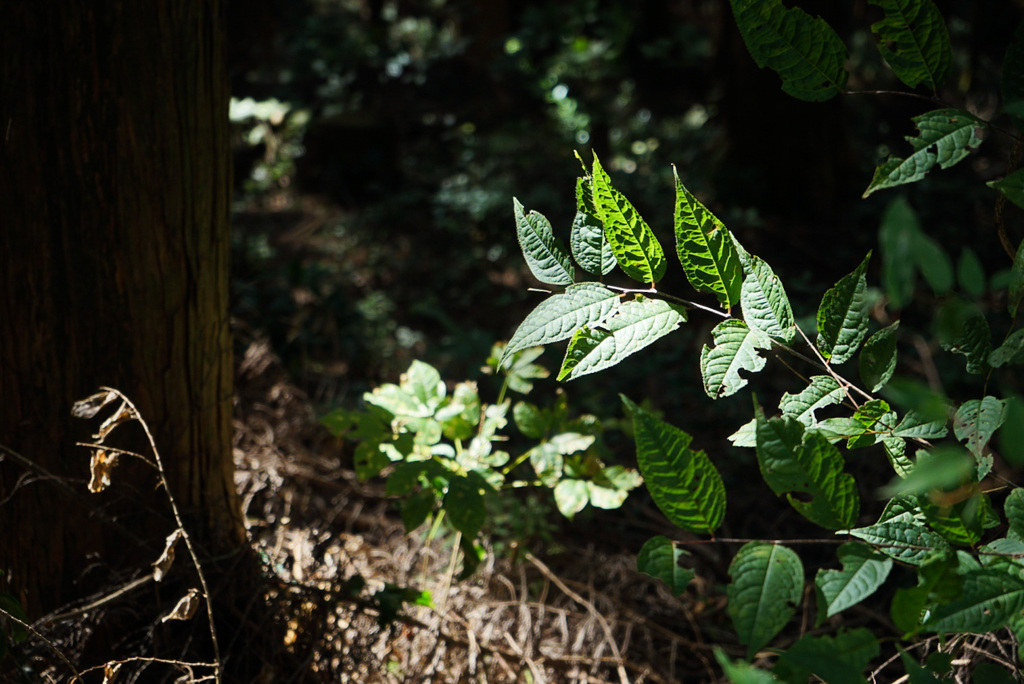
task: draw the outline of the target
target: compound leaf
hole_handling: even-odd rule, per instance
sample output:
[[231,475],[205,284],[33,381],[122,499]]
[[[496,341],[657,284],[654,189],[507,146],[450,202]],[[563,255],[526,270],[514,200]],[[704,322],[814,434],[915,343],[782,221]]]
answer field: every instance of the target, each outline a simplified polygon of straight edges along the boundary
[[579,329],[573,334],[557,380],[569,380],[613,366],[678,328],[679,324],[686,321],[685,309],[672,303],[638,296],[635,300],[622,303],[614,314],[599,324],[601,328],[585,327]]
[[944,170],[959,162],[980,145],[981,139],[979,131],[988,125],[965,111],[950,108],[931,111],[913,118],[920,135],[907,137],[914,151],[907,159],[891,156],[875,170],[874,177],[862,197],[867,197],[875,191],[921,180],[936,163]]
[[586,326],[595,326],[604,320],[618,307],[620,300],[618,295],[597,283],[585,282],[569,286],[563,293],[553,295],[540,303],[522,322],[505,348],[499,363],[500,368],[519,350],[560,341],[570,338],[576,329]]
[[837,555],[842,565],[842,570],[820,569],[815,578],[818,599],[819,623],[832,616],[862,601],[876,591],[889,575],[893,564],[893,560],[879,553],[862,543],[850,542],[839,547]]
[[793,615],[802,595],[804,576],[803,566],[796,553],[784,546],[755,541],[744,545],[733,559],[729,569],[731,581],[727,588],[728,611],[740,641],[748,645],[747,658],[751,658],[781,630]]
[[816,345],[823,356],[836,366],[852,357],[867,334],[868,318],[866,291],[867,287],[865,274],[871,252],[852,273],[845,276],[832,288],[825,293],[817,313],[817,324],[818,334]]
[[677,254],[690,283],[697,291],[714,293],[723,307],[729,309],[739,301],[743,271],[732,236],[722,222],[716,217],[685,188],[673,167],[676,191],[675,216],[674,220]]
[[913,89],[923,82],[930,90],[935,91],[949,74],[952,58],[949,36],[942,16],[931,0],[870,0],[871,4],[882,7],[886,18],[873,24],[871,28],[883,57],[899,79]]
[[553,285],[568,285],[575,281],[575,273],[569,255],[561,241],[555,238],[550,222],[540,213],[531,211],[527,214],[519,200],[514,198],[514,211],[518,239],[527,264],[535,277],[542,282]]
[[612,186],[611,180],[595,154],[593,164],[593,199],[596,212],[604,227],[604,232],[616,261],[628,277],[643,283],[654,284],[662,278],[667,267],[663,249],[651,229],[624,195]]
[[726,499],[724,485],[718,472],[703,451],[694,451],[689,448],[692,438],[689,434],[656,418],[623,395],[619,395],[632,417],[639,469],[653,500],[672,523],[684,529],[701,534],[713,534],[724,517]]
[[832,28],[820,17],[814,18],[799,8],[786,9],[779,0],[731,0],[732,9],[745,44],[759,67],[768,67],[776,71],[782,80],[782,89],[794,97],[808,101],[821,101],[829,99],[839,93],[846,84],[848,74],[845,69],[846,47]]

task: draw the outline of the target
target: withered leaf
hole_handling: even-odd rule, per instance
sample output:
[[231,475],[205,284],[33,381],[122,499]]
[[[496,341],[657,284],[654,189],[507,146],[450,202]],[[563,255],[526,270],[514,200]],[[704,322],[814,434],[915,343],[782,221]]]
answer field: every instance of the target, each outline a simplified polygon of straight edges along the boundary
[[118,673],[123,663],[107,663],[104,669],[104,675],[103,684],[113,684]]
[[92,453],[90,468],[91,477],[89,485],[90,492],[97,493],[102,491],[111,484],[110,474],[117,463],[118,457],[118,453],[112,453],[102,449],[94,449]]
[[191,588],[178,602],[172,611],[161,619],[161,623],[170,620],[188,620],[192,618],[198,607],[201,593],[195,588]]
[[103,391],[80,400],[74,403],[71,412],[74,417],[86,419],[94,417],[103,407],[117,399],[117,395],[111,391]]
[[113,429],[119,425],[135,418],[134,412],[128,407],[126,403],[122,403],[115,413],[110,416],[100,425],[99,432],[92,437],[101,443]]
[[153,565],[153,579],[158,582],[162,581],[168,571],[174,560],[175,554],[175,547],[178,542],[184,535],[183,531],[179,528],[166,538],[165,548],[159,559]]

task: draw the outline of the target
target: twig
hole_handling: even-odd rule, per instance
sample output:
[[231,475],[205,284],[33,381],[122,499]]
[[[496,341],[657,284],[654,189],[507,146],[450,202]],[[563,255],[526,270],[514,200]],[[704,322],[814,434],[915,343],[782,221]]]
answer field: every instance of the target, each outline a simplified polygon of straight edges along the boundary
[[609,285],[604,285],[607,289],[627,294],[639,294],[648,296],[655,295],[663,299],[672,301],[688,307],[702,310],[713,314],[723,318],[730,318],[730,314],[714,308],[659,291],[655,288],[645,289],[627,288]]
[[614,639],[610,626],[607,621],[594,605],[585,599],[570,588],[542,562],[531,553],[527,552],[524,557],[536,567],[564,593],[579,604],[585,607],[592,616],[597,620],[605,634],[608,643],[617,662],[617,668],[620,684],[629,684],[629,680],[623,664],[623,660],[617,644]]
[[214,678],[217,683],[221,684],[221,658],[218,638],[214,620],[212,599],[203,569],[186,528],[173,494],[156,444],[148,425],[130,399],[117,389],[101,386],[101,390],[115,393],[129,408],[140,423],[145,433],[154,457],[160,478],[177,524],[182,533],[182,537],[192,560],[202,587],[206,606],[209,626],[214,654]]
[[73,674],[71,682],[81,681],[81,675],[67,657],[61,651],[57,646],[31,625],[22,620],[0,607],[0,615],[1,615],[24,628],[35,637],[47,645],[65,664]]
[[83,606],[55,615],[45,616],[37,621],[37,623],[51,623],[62,622],[85,614],[117,599],[133,591],[154,579],[152,574],[149,574],[127,583],[116,590],[106,595]]

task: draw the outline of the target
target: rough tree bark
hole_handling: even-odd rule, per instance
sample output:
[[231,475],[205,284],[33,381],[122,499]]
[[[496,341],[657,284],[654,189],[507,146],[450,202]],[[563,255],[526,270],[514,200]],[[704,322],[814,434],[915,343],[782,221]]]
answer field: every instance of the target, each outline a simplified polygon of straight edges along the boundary
[[[132,398],[153,431],[175,493],[207,554],[236,552],[244,542],[231,454],[232,351],[228,321],[230,163],[227,116],[229,95],[223,57],[223,3],[219,0],[74,0],[60,3],[15,2],[5,5],[0,55],[4,86],[0,107],[0,443],[34,462],[33,470],[0,452],[0,568],[31,617],[42,615],[155,560],[170,529],[153,472],[139,462],[123,463],[113,474],[114,485],[101,495],[87,493],[89,453],[73,444],[97,427],[70,416],[71,403],[109,384]],[[40,477],[41,468],[60,480]]]

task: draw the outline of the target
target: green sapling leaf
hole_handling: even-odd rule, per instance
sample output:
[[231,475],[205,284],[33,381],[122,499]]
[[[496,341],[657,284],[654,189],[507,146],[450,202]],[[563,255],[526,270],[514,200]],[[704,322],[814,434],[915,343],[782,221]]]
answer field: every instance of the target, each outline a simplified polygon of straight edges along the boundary
[[[986,185],[995,189],[1002,193],[1005,197],[1018,206],[1024,208],[1024,169],[1018,169],[1003,178],[987,182]],[[1021,117],[1016,117],[1019,121]]]
[[573,222],[570,240],[570,246],[574,257],[581,267],[588,272],[597,275],[608,274],[616,266],[616,259],[606,236],[593,201],[592,185],[588,179],[580,178],[577,181],[576,195],[577,199],[577,212]]
[[739,252],[746,274],[741,287],[741,304],[745,321],[753,328],[759,329],[773,339],[787,345],[791,344],[796,336],[796,329],[790,304],[782,284],[769,265],[758,257]]
[[755,541],[744,545],[733,559],[729,569],[731,581],[727,588],[728,611],[740,641],[748,645],[747,658],[751,659],[788,623],[801,599],[804,579],[803,567],[798,555],[785,546]]
[[635,300],[623,302],[611,317],[599,324],[600,328],[590,327],[579,328],[572,336],[557,380],[569,380],[613,366],[678,328],[679,324],[686,321],[685,309],[672,303],[638,296]]
[[604,233],[620,267],[630,278],[643,283],[653,285],[663,277],[667,266],[663,250],[653,232],[626,197],[611,185],[611,180],[595,154],[593,164],[593,178],[592,185],[594,206],[598,217],[604,225]]
[[872,594],[882,585],[889,574],[893,564],[892,559],[873,550],[864,543],[849,542],[837,548],[837,556],[842,565],[842,570],[820,569],[815,578],[818,602],[818,623],[862,601]]
[[876,392],[887,384],[895,371],[897,356],[897,333],[899,326],[899,320],[878,331],[868,339],[861,351],[859,361],[859,369],[861,378],[870,393]]
[[524,320],[519,326],[506,347],[499,361],[499,367],[506,365],[515,352],[538,345],[544,345],[569,339],[577,329],[586,326],[594,326],[602,322],[619,307],[620,296],[598,283],[585,282],[568,286],[564,293],[553,295],[540,303]]
[[757,350],[769,349],[772,341],[764,332],[748,327],[746,323],[736,319],[727,319],[715,327],[712,332],[715,347],[709,348],[706,344],[702,349],[700,364],[705,390],[709,397],[716,399],[732,395],[748,383],[748,379],[740,375],[741,370],[751,373],[757,372],[764,368],[766,361]]
[[449,482],[447,492],[444,498],[443,507],[452,526],[463,534],[464,538],[471,540],[476,537],[486,520],[486,509],[482,492],[491,488],[479,473],[470,472],[463,476],[453,474]]
[[922,83],[934,93],[949,74],[952,58],[949,36],[942,16],[931,0],[870,0],[871,4],[882,7],[886,18],[873,24],[871,28],[883,57],[899,79],[913,89]]
[[685,591],[686,587],[695,576],[693,571],[679,566],[679,559],[688,553],[680,549],[670,540],[664,536],[658,535],[645,542],[637,556],[637,568],[640,572],[662,580],[666,585],[673,596],[679,596]]
[[921,135],[907,137],[914,151],[907,159],[891,156],[876,169],[873,179],[863,194],[865,198],[876,191],[921,180],[937,164],[944,169],[950,168],[976,149],[981,143],[980,131],[988,125],[966,111],[954,109],[939,109],[912,118]]
[[640,472],[655,503],[672,523],[684,529],[700,534],[713,534],[724,517],[726,500],[724,486],[718,472],[703,451],[694,451],[689,448],[692,438],[689,434],[654,417],[623,395],[619,395],[632,418]]
[[844,277],[832,288],[825,293],[817,313],[817,323],[818,335],[816,344],[823,357],[829,360],[831,364],[838,365],[843,363],[854,355],[867,333],[869,319],[868,315],[866,293],[867,286],[865,273],[871,254],[870,251],[859,266],[851,273]]
[[848,77],[845,67],[846,47],[832,28],[821,17],[814,18],[799,8],[786,9],[779,0],[731,0],[732,9],[745,44],[759,67],[770,67],[782,78],[782,89],[794,97],[809,101],[821,101],[829,99],[843,90]]
[[[734,239],[721,221],[716,217],[684,187],[673,165],[676,193],[675,216],[674,221],[677,255],[692,286],[699,292],[714,293],[723,308],[730,309],[740,300],[743,271]],[[764,317],[770,316],[776,309],[780,333],[793,321],[791,311],[787,325],[785,312],[789,304],[779,283],[777,288],[771,281],[774,275],[769,268],[761,271],[761,275],[772,292],[772,299],[764,303]]]
[[526,214],[522,204],[514,197],[514,213],[519,243],[528,266],[535,277],[543,283],[554,285],[568,285],[574,282],[575,274],[570,257],[562,242],[555,237],[550,222],[542,214],[532,211]]

